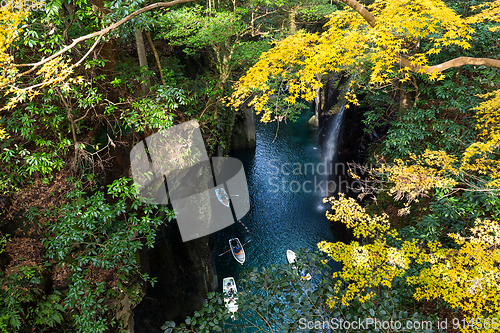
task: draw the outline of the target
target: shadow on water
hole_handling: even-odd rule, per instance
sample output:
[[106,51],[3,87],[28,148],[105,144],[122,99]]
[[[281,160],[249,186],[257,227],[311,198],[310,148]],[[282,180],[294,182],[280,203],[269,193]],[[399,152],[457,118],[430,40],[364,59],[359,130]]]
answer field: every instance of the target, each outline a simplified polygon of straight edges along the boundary
[[[340,238],[332,233],[329,221],[324,217],[328,207],[321,201],[325,197],[328,168],[321,157],[327,153],[322,151],[316,131],[307,123],[313,112],[309,111],[303,113],[295,123],[279,124],[279,129],[276,123],[267,124],[257,123],[257,149],[236,151],[231,155],[241,160],[245,168],[251,203],[250,210],[240,223],[236,223],[214,234],[215,246],[213,250],[219,286],[218,290],[222,291],[222,279],[231,275],[237,282],[241,272],[251,267],[268,267],[275,264],[287,264],[286,251],[290,249],[296,251],[301,248],[306,248],[312,251],[317,251],[317,243],[324,240],[332,242]],[[208,247],[201,245],[188,251],[187,245],[192,247],[197,241],[181,243],[177,226],[170,225],[163,229],[164,234],[158,236],[165,241],[160,242],[141,259],[146,267],[152,262],[150,274],[158,278],[158,283],[153,287],[148,288],[148,293],[139,306],[134,309],[136,332],[157,332],[166,319],[183,318],[190,309],[197,308],[204,300],[205,294],[190,294],[194,290],[203,291],[204,277],[210,273],[205,271],[210,265]],[[246,260],[243,266],[236,262],[230,252],[220,255],[229,249],[228,239],[238,237],[245,246]],[[178,239],[178,244],[170,241],[171,237]],[[318,278],[313,272],[313,282]],[[333,130],[328,128],[323,131]]]

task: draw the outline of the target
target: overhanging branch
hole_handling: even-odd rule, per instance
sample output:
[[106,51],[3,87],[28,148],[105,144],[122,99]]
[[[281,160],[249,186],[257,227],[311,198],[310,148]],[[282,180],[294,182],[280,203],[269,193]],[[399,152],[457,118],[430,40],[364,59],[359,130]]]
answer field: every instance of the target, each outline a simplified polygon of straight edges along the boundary
[[453,59],[442,63],[437,65],[424,67],[425,66],[418,66],[414,65],[407,59],[402,57],[400,61],[401,66],[410,68],[411,71],[416,72],[423,71],[426,73],[431,74],[435,72],[442,72],[448,69],[460,67],[465,65],[484,66],[495,68],[500,68],[500,60],[496,59],[488,58],[459,57]]
[[347,5],[353,9],[360,14],[371,27],[374,28],[376,24],[376,19],[370,11],[369,11],[362,5],[357,1],[355,0],[336,0],[343,3]]
[[[64,47],[64,48],[52,55],[47,58],[43,59],[36,63],[22,64],[16,64],[15,67],[33,67],[26,71],[19,74],[18,77],[28,74],[34,71],[35,69],[65,53],[80,43],[91,38],[98,37],[97,41],[103,37],[106,34],[117,28],[128,21],[137,16],[145,12],[160,8],[165,8],[173,6],[179,4],[193,1],[195,0],[173,0],[175,1],[156,3],[152,4],[142,8],[130,14],[124,18],[99,31],[74,39],[72,43]],[[87,57],[89,53],[88,53],[76,63],[79,64]]]
[[[427,66],[413,65],[407,58],[400,56],[400,66],[409,68],[413,72],[423,72],[430,74],[444,71],[451,68],[462,67],[460,66],[467,65],[484,66],[496,68],[500,68],[500,60],[497,59],[487,58],[459,57],[433,66]],[[365,21],[373,28],[376,26],[376,20],[375,16],[356,0],[336,0],[345,4],[353,9],[362,16]]]

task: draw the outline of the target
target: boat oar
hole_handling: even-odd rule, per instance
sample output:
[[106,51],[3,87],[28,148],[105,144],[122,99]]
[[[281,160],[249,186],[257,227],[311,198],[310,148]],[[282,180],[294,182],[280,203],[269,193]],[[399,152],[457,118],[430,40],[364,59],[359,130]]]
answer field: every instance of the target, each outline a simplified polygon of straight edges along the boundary
[[221,256],[229,252],[230,251],[232,250],[230,249],[221,254],[218,255]]

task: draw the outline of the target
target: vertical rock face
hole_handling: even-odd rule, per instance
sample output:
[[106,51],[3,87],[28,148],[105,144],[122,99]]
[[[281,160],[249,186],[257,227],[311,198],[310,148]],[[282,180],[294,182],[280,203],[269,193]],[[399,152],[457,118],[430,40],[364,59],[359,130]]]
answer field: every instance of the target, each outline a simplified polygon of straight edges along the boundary
[[161,333],[160,328],[166,320],[173,320],[178,323],[185,317],[202,308],[207,293],[216,290],[218,285],[217,278],[214,270],[215,264],[209,247],[210,239],[206,237],[183,243],[176,223],[171,223],[167,226],[164,226],[159,230],[155,247],[147,251],[145,255],[141,256],[141,263],[150,276],[157,279],[154,286],[148,285],[145,296],[139,305],[134,310],[134,333]]
[[231,149],[236,149],[255,148],[256,144],[256,137],[255,114],[254,109],[243,105],[241,109],[237,113],[235,117],[235,121],[233,129],[233,135],[231,139]]
[[[353,113],[358,114],[358,108],[354,106],[346,110],[344,97],[348,90],[349,84],[349,76],[342,74],[336,74],[328,75],[323,78],[323,87],[320,92],[320,104],[318,114],[320,118],[319,137],[322,147],[322,155],[325,162],[329,163],[333,163],[332,167],[333,173],[330,175],[328,180],[335,184],[332,188],[327,189],[328,195],[332,195],[339,191],[349,194],[349,181],[347,171],[347,162],[357,162],[345,152],[355,148],[350,145],[354,145],[357,139],[356,135],[363,135],[357,132],[353,126],[358,125],[353,122]],[[341,240],[347,242],[353,239],[352,231],[346,228],[344,224],[334,222],[330,222],[330,227],[333,233]]]
[[[349,77],[343,73],[332,73],[334,74],[325,75],[322,79],[323,86],[318,93],[318,96],[315,107],[316,111],[314,121],[318,123],[319,142],[323,147],[328,134],[328,128],[331,121],[340,110],[345,102],[344,97],[348,88]],[[325,146],[323,148],[323,156],[325,156]]]
[[[153,285],[149,284],[141,301],[134,309],[134,333],[163,332],[159,329],[168,319],[178,323],[204,306],[207,292],[215,291],[218,285],[215,271],[215,263],[211,254],[209,237],[199,238],[183,243],[177,222],[166,222],[158,230],[153,249],[144,248],[140,254],[141,270],[157,281]],[[135,177],[152,166],[157,174],[164,175],[158,178],[162,183],[165,176],[171,205],[181,202],[182,209],[176,208],[180,223],[196,221],[197,217],[210,217],[210,205],[201,201],[210,199],[196,197],[196,200],[190,200],[198,193],[204,193],[212,183],[211,169],[209,173],[207,168],[192,167],[196,165],[207,166],[208,158],[200,133],[196,135],[199,129],[197,124],[187,122],[182,124],[175,134],[157,133],[146,138],[148,148],[152,161],[151,165],[147,164],[147,168],[138,167],[134,162],[139,159],[140,154],[134,153],[131,159]],[[145,148],[138,145],[136,149],[140,152]],[[190,217],[185,219],[188,212]],[[180,136],[184,140],[177,140]],[[163,188],[164,194],[168,193]],[[143,183],[148,184],[149,180]],[[167,198],[162,198],[160,202]]]

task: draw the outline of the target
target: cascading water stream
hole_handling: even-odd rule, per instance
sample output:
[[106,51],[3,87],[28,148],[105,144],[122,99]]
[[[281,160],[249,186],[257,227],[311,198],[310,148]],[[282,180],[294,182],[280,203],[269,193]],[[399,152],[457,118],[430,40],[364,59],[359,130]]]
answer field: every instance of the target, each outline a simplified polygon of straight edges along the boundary
[[328,178],[326,183],[330,185],[325,186],[325,191],[324,195],[327,196],[339,189],[335,185],[335,189],[331,188],[333,184],[332,182],[328,182],[331,178],[335,176],[337,172],[336,163],[338,159],[339,139],[341,137],[342,127],[344,122],[345,106],[346,104],[344,100],[341,106],[339,112],[330,120],[324,143],[323,144],[323,160],[325,164],[328,171],[326,177]]

